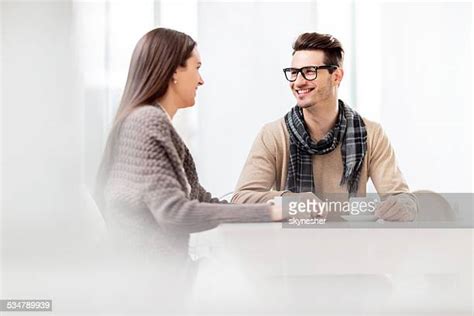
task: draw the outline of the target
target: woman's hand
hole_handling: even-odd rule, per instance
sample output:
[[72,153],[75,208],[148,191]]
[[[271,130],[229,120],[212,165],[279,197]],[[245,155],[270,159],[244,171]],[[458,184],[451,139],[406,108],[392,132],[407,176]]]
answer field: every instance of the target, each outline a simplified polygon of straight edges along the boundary
[[271,217],[272,221],[278,222],[283,221],[283,215],[281,203],[280,204],[276,204],[271,205]]

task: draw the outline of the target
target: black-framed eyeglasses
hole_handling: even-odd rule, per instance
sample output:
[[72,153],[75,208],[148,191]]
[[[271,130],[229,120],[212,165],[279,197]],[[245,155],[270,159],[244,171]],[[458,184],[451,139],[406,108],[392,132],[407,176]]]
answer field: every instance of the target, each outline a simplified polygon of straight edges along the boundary
[[338,66],[334,65],[323,65],[319,66],[308,66],[300,68],[284,68],[283,71],[287,80],[291,82],[297,81],[296,80],[298,75],[301,71],[303,78],[309,81],[315,80],[317,78],[317,74],[319,69],[329,69],[331,74],[333,69],[334,70],[338,68]]

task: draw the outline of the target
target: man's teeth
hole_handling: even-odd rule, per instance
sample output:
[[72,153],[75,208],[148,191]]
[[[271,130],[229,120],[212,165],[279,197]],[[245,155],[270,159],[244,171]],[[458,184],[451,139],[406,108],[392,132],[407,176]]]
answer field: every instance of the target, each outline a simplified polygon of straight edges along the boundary
[[297,93],[300,94],[304,94],[309,92],[311,90],[309,89],[300,89],[302,90],[297,90]]

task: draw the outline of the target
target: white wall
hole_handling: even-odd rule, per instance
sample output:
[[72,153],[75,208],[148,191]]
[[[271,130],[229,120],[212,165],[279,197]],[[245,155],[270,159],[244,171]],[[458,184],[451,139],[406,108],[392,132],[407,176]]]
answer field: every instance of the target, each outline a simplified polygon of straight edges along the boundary
[[[0,222],[3,223],[3,163],[3,103],[3,42],[4,41],[0,40]],[[3,36],[3,24],[1,21],[3,21],[3,7],[0,5],[0,36]],[[2,256],[0,252],[0,279],[3,279],[3,270],[1,260]],[[2,233],[2,225],[0,224],[0,237]],[[2,290],[0,287],[0,295],[3,295]]]
[[35,2],[1,1],[2,80],[1,93],[2,115],[2,205],[1,214],[2,263],[6,262],[6,258],[24,258],[19,261],[28,264],[46,254],[67,252],[88,239],[100,223],[94,216],[99,215],[84,206],[87,202],[83,187],[83,113],[76,43],[73,32],[73,16],[72,3],[65,1]]
[[198,93],[199,128],[198,135],[198,149],[194,151],[202,183],[211,191],[219,195],[233,190],[251,144],[262,125],[283,116],[295,102],[280,70],[291,62],[291,43],[300,32],[315,31],[332,34],[341,40],[346,52],[345,77],[340,90],[340,97],[357,109],[362,115],[381,123],[393,144],[402,170],[412,189],[429,189],[441,192],[472,192],[472,106],[471,37],[472,13],[470,3],[430,2],[413,3],[402,1],[387,2],[381,1],[353,2],[347,1],[315,1],[291,3],[271,2],[201,2],[199,8],[199,46],[204,64],[202,71],[206,83]]
[[413,189],[430,189],[442,192],[472,192],[472,148],[473,144],[472,115],[472,72],[471,67],[472,45],[472,22],[471,3],[425,3],[421,4],[403,3],[389,3],[381,6],[382,62],[382,96],[380,104],[380,120],[396,148],[400,163],[410,184]]
[[295,103],[281,69],[289,66],[291,62],[292,44],[299,33],[314,29],[316,7],[310,2],[293,4],[272,2],[228,2],[224,3],[210,2],[201,2],[199,9],[199,48],[203,61],[202,74],[206,83],[199,91],[199,148],[195,154],[201,180],[206,188],[217,195],[224,194],[233,190],[251,145],[261,127],[266,123],[277,119],[286,113]]
[[74,0],[72,20],[74,24],[73,36],[78,58],[81,82],[80,89],[78,93],[82,98],[80,106],[83,114],[84,142],[84,167],[85,183],[90,191],[94,187],[97,168],[100,162],[104,144],[117,109],[126,80],[130,61],[133,50],[140,37],[153,28],[156,14],[154,0],[143,0],[139,2],[123,1],[88,1]]

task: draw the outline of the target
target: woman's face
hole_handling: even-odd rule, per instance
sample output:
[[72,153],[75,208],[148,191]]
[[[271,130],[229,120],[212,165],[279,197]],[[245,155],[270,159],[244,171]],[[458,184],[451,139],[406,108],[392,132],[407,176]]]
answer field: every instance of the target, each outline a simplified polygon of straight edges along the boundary
[[178,102],[178,107],[181,108],[191,107],[195,104],[196,90],[200,85],[205,84],[199,72],[199,69],[201,65],[201,61],[199,53],[195,47],[191,56],[191,57],[187,59],[185,67],[178,67],[174,76],[174,80],[170,83],[174,89],[177,96]]

